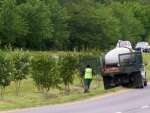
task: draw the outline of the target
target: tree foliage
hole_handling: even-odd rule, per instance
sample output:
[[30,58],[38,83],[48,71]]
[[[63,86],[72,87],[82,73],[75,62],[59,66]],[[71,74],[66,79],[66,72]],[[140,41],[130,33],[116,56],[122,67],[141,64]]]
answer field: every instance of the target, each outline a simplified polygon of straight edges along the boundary
[[20,48],[36,50],[71,50],[78,49],[76,50],[100,49],[106,49],[110,48],[115,45],[116,41],[119,39],[125,40],[129,40],[135,43],[142,40],[145,41],[150,41],[150,31],[149,33],[150,25],[150,17],[149,10],[150,5],[149,0],[81,0],[34,0],[0,0],[0,43],[1,49],[11,45],[14,48]]
[[12,80],[15,82],[16,86],[15,84],[16,88],[16,95],[18,96],[19,94],[22,80],[27,79],[27,75],[29,75],[29,58],[28,54],[26,54],[23,52],[18,52],[16,51],[13,55],[13,69],[12,74],[13,72]]
[[47,94],[51,87],[52,88],[58,88],[59,86],[60,80],[58,68],[56,61],[54,58],[48,55],[38,55],[33,58],[32,59],[32,77],[36,84],[39,89],[41,89],[47,96]]
[[69,54],[65,55],[67,56],[62,56],[60,59],[59,63],[60,65],[59,70],[60,68],[59,72],[60,70],[60,76],[62,80],[64,85],[65,85],[65,94],[69,94],[70,88],[69,90],[69,85],[73,83],[74,77],[74,75],[78,66],[78,61],[77,57],[73,56]]
[[16,39],[26,35],[28,31],[28,28],[25,21],[24,22],[24,18],[23,18],[18,14],[17,10],[17,6],[15,0],[4,0],[4,1],[1,7],[0,16],[0,40],[2,48],[4,46],[8,46],[9,44],[14,45],[16,43]]
[[29,28],[28,33],[24,38],[23,40],[18,40],[18,42],[17,44],[22,47],[23,45],[26,48],[30,48],[28,47],[40,49],[45,48],[45,45],[43,43],[44,40],[49,39],[52,37],[53,28],[51,18],[50,20],[51,13],[48,9],[47,11],[47,7],[44,3],[37,0],[29,0],[24,4],[20,5],[19,10],[20,10],[20,14],[25,20],[26,21]]
[[12,63],[13,65],[11,57],[7,54],[4,54],[4,52],[0,52],[0,89],[1,93],[0,91],[1,99],[3,97],[4,93],[6,87],[9,86],[12,80],[12,75],[11,77],[12,73],[12,66],[13,68]]

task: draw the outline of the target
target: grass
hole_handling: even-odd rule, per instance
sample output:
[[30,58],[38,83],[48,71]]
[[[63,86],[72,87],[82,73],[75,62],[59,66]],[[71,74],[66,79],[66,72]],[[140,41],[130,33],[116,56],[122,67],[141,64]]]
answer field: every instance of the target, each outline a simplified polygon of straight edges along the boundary
[[[20,96],[15,96],[15,86],[13,82],[6,90],[6,92],[3,100],[0,100],[0,111],[14,109],[25,108],[39,106],[54,104],[62,103],[79,100],[88,98],[93,96],[107,94],[105,93],[115,92],[122,89],[121,87],[112,89],[108,91],[105,91],[103,87],[102,81],[99,82],[99,87],[97,87],[97,82],[94,80],[93,80],[91,89],[90,93],[86,94],[83,93],[83,89],[77,79],[73,86],[71,86],[71,94],[66,96],[67,95],[64,95],[63,91],[60,91],[55,89],[51,89],[49,93],[49,97],[47,98],[45,98],[45,97],[42,93],[38,92],[32,80],[33,79],[23,80]],[[144,54],[144,59],[147,64],[148,64],[146,67],[147,71],[147,75],[150,75],[150,54]],[[149,81],[150,80],[150,76],[148,76]]]
[[121,88],[115,88],[109,91],[105,91],[103,88],[102,82],[100,82],[100,85],[97,89],[97,85],[96,81],[93,80],[93,81],[90,93],[86,94],[83,93],[83,89],[80,85],[79,82],[77,82],[72,86],[71,87],[71,94],[66,96],[67,95],[64,95],[63,91],[60,91],[55,89],[51,89],[49,93],[49,97],[47,98],[45,98],[45,97],[42,93],[38,92],[36,88],[31,79],[27,79],[29,80],[24,80],[22,84],[24,85],[22,86],[20,96],[15,96],[15,87],[14,83],[10,84],[12,85],[6,89],[6,92],[3,100],[0,101],[0,111],[5,110],[15,109],[22,108],[32,107],[45,105],[54,104],[62,103],[79,100],[87,98],[92,96],[101,95],[106,93],[118,91],[117,90]]
[[148,65],[146,67],[146,71],[148,79],[149,81],[150,79],[150,54],[149,53],[145,53],[144,56],[144,62]]

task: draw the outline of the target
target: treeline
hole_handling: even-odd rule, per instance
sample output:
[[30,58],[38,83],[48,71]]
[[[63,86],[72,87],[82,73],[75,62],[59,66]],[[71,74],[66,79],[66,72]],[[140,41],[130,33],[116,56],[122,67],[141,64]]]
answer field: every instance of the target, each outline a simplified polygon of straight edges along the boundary
[[149,41],[150,29],[150,5],[149,0],[1,0],[0,3],[0,48],[20,48],[34,50],[74,50],[101,49],[101,50],[112,47],[118,39],[129,40],[134,43],[138,41]]
[[[57,89],[61,90],[64,89],[65,94],[69,94],[70,92],[70,87],[69,87],[77,77],[81,79],[81,81],[83,80],[83,76],[81,76],[80,72],[82,72],[85,68],[87,63],[91,65],[94,71],[94,75],[100,74],[99,73],[99,68],[100,64],[99,61],[99,57],[98,53],[97,55],[93,53],[72,53],[70,52],[66,53],[62,53],[58,55],[52,54],[48,52],[29,52],[21,51],[15,50],[17,51],[0,51],[0,95],[3,99],[3,97],[5,93],[6,87],[10,86],[12,82],[15,83],[15,93],[18,97],[20,93],[21,86],[26,84],[22,84],[22,80],[27,79],[32,79],[36,86],[38,90],[47,95],[50,89]],[[88,63],[87,61],[88,58]]]

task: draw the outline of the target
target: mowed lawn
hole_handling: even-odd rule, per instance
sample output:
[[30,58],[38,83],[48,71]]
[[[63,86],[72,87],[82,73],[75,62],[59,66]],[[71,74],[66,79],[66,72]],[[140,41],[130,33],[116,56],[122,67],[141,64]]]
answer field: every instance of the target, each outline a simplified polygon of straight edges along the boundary
[[146,71],[148,80],[150,81],[150,53],[145,53],[144,56],[144,61],[147,65],[146,66]]
[[83,93],[83,89],[79,82],[75,82],[75,84],[71,86],[71,90],[70,95],[64,95],[64,94],[63,90],[59,91],[61,90],[51,89],[49,92],[49,97],[45,97],[45,95],[37,90],[32,79],[28,79],[23,81],[22,86],[20,93],[20,96],[15,96],[15,87],[14,83],[10,84],[12,85],[6,89],[6,92],[3,100],[0,100],[0,111],[5,110],[14,109],[23,108],[39,106],[53,104],[63,103],[67,102],[74,101],[87,98],[93,96],[97,95],[101,95],[105,93],[114,92],[121,88],[115,88],[108,91],[105,91],[103,87],[102,81],[98,84],[96,80],[93,80],[92,87],[91,85],[91,90],[89,94],[85,94]]
[[[30,78],[28,79],[23,81],[20,93],[20,96],[15,96],[15,85],[13,82],[6,90],[5,95],[3,100],[0,100],[0,111],[14,109],[32,107],[46,105],[62,103],[79,100],[84,99],[85,99],[92,96],[106,94],[106,93],[115,92],[123,88],[120,88],[122,87],[112,89],[108,91],[105,91],[101,80],[99,81],[93,80],[91,87],[91,90],[89,94],[85,94],[83,93],[83,89],[81,85],[80,81],[77,77],[75,81],[74,80],[74,85],[71,86],[71,90],[70,95],[64,95],[64,94],[63,90],[51,89],[50,89],[49,93],[49,97],[46,98],[41,92],[39,92],[35,86],[34,82]],[[148,64],[146,68],[147,70],[147,74],[150,81],[150,54],[146,53],[145,55],[144,53],[144,61]],[[62,86],[63,88],[63,85]]]

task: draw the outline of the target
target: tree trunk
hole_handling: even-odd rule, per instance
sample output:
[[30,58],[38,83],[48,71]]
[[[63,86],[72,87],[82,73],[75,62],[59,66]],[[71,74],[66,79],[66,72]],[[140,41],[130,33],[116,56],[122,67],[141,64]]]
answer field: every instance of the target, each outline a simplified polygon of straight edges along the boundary
[[101,79],[98,75],[96,78],[97,83],[97,87],[98,89],[101,85]]
[[65,95],[69,95],[70,93],[70,89],[69,84],[65,84],[65,86],[64,90],[65,88],[64,93]]
[[38,91],[42,93],[43,91],[43,89],[41,85],[37,85],[37,91]]
[[84,87],[84,81],[81,77],[80,83],[81,81],[81,87]]
[[1,90],[0,94],[1,96],[1,100],[3,100],[5,89],[5,87],[3,86],[1,86]]
[[19,80],[15,82],[16,86],[16,96],[19,96],[20,88],[21,84],[21,80]]
[[49,97],[48,93],[50,89],[51,88],[47,88],[43,89],[43,92],[46,99]]

